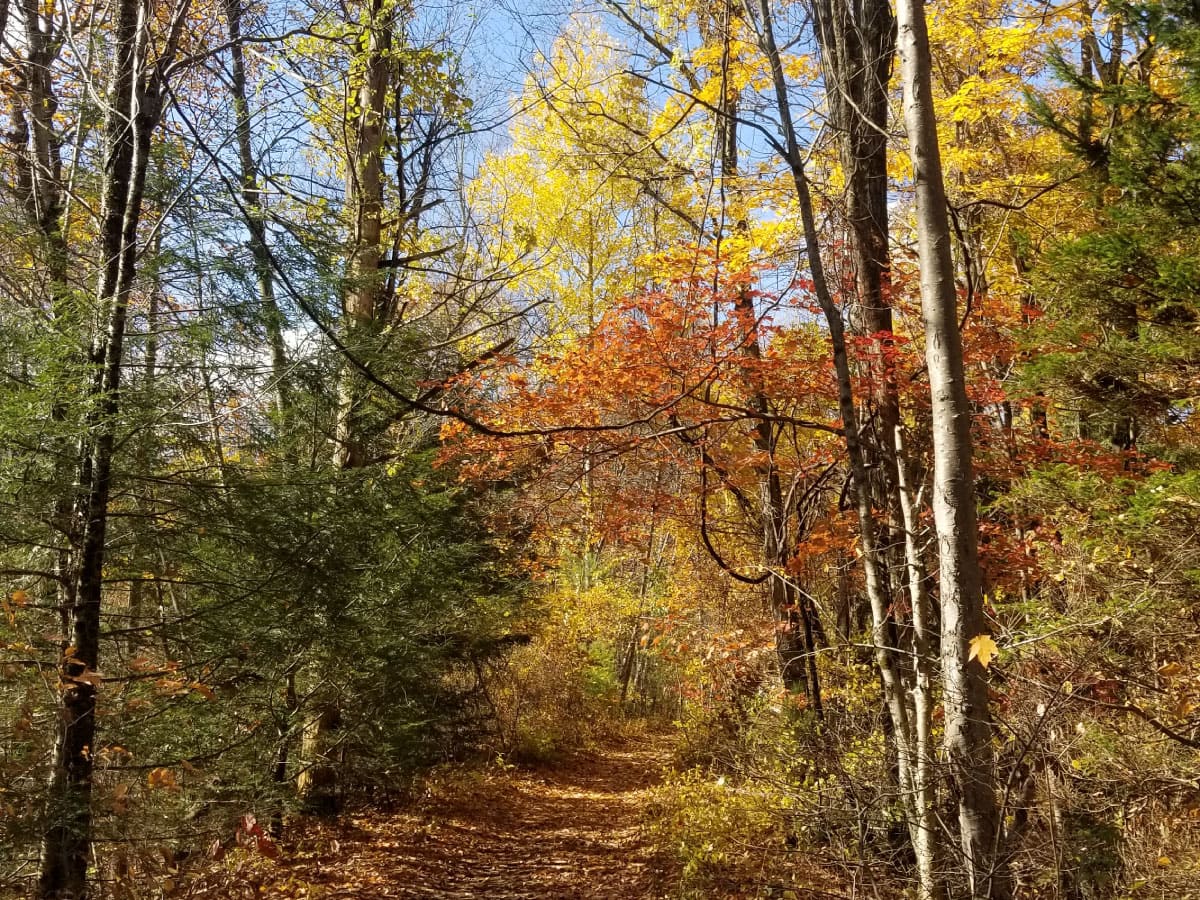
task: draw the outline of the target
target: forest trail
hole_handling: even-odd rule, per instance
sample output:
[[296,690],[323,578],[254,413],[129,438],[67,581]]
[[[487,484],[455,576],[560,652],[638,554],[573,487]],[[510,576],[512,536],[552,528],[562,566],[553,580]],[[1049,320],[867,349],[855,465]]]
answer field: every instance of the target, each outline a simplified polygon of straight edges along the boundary
[[377,898],[430,898],[434,900],[531,900],[537,898],[572,900],[634,900],[665,895],[664,873],[656,869],[641,821],[649,792],[662,781],[671,748],[665,736],[651,736],[604,748],[602,752],[575,755],[558,767],[533,769],[502,767],[461,774],[446,782],[433,782],[428,796],[399,811],[346,816],[334,831],[311,834],[277,871],[278,895],[365,900]]

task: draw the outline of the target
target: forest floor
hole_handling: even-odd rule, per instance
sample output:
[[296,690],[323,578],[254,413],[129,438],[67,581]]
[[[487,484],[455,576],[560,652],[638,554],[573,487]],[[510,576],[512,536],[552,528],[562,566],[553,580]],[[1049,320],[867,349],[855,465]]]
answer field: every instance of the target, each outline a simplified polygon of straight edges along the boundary
[[336,826],[309,829],[282,857],[259,889],[260,895],[355,900],[382,898],[430,898],[434,900],[525,900],[529,898],[560,898],[564,900],[621,900],[669,896],[670,875],[657,864],[643,826],[643,813],[650,791],[663,780],[670,754],[669,737],[650,735],[588,753],[579,753],[556,765],[527,768],[499,765],[477,770],[459,770],[442,779],[432,778],[423,795],[407,809],[344,816]]

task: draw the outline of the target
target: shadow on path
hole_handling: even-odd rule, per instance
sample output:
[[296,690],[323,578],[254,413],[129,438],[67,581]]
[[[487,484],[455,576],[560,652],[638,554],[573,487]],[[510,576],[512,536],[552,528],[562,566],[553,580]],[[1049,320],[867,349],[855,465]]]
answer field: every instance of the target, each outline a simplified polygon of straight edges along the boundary
[[606,749],[603,754],[578,755],[551,770],[497,769],[463,775],[432,787],[431,795],[408,810],[347,817],[333,832],[317,838],[310,852],[299,852],[280,868],[277,884],[281,895],[286,882],[291,896],[372,900],[376,898],[445,898],[449,900],[525,900],[529,898],[561,898],[565,900],[631,900],[663,896],[662,873],[656,870],[640,823],[649,790],[661,781],[668,751],[663,740],[648,739]]

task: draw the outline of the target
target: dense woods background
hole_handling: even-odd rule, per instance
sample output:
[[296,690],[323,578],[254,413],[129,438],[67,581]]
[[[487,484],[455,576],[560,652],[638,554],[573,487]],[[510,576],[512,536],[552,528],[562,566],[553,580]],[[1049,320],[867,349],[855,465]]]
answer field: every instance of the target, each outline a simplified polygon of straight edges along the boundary
[[673,772],[645,809],[645,824],[680,896],[781,896],[798,868],[819,867],[850,893],[928,898],[1187,898],[1200,882],[1200,482],[1200,12],[1193,3],[1030,0],[675,0],[520,7],[381,0],[244,3],[240,0],[1,0],[0,231],[0,895],[51,897],[234,896],[311,818],[418,797],[414,778],[445,761],[546,762],[640,728],[674,733]]

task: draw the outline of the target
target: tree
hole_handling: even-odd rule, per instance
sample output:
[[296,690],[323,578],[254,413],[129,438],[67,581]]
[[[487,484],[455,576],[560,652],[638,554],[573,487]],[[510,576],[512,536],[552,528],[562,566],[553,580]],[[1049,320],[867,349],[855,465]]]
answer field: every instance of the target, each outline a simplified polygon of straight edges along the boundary
[[[1088,166],[1082,178],[1087,188],[1086,217],[1077,232],[1048,246],[1034,280],[1047,311],[1032,339],[1046,349],[1028,366],[1027,379],[1049,393],[1062,408],[1074,410],[1078,436],[1103,439],[1119,450],[1160,449],[1194,393],[1194,323],[1198,315],[1190,292],[1197,222],[1193,213],[1198,167],[1192,149],[1197,119],[1194,54],[1197,26],[1192,13],[1169,4],[1150,4],[1115,11],[1115,24],[1134,55],[1129,63],[1115,56],[1107,61],[1090,53],[1087,71],[1076,73],[1060,57],[1056,69],[1073,97],[1072,109],[1055,111],[1046,98],[1035,99],[1034,111],[1074,157]],[[1166,53],[1178,54],[1178,68],[1173,70],[1160,59]]]
[[138,235],[152,138],[163,113],[167,84],[191,6],[183,0],[171,9],[154,62],[147,60],[152,33],[134,0],[119,3],[112,37],[113,61],[108,88],[104,141],[105,167],[100,192],[100,274],[95,296],[102,324],[91,349],[86,431],[81,454],[77,514],[81,520],[78,555],[71,594],[71,644],[63,650],[60,671],[62,695],[53,769],[48,791],[50,812],[43,842],[39,895],[46,898],[76,898],[85,895],[90,839],[90,804],[99,662],[100,623],[110,495],[129,297],[135,277]]
[[962,850],[972,898],[1007,897],[1008,886],[1000,865],[1001,820],[995,793],[994,761],[985,669],[970,651],[971,642],[985,635],[972,460],[972,408],[967,396],[948,214],[933,105],[928,37],[922,0],[900,0],[897,12],[905,116],[916,196],[918,247],[927,362],[932,399],[931,414],[934,463],[932,500],[938,544],[945,749],[958,810]]

